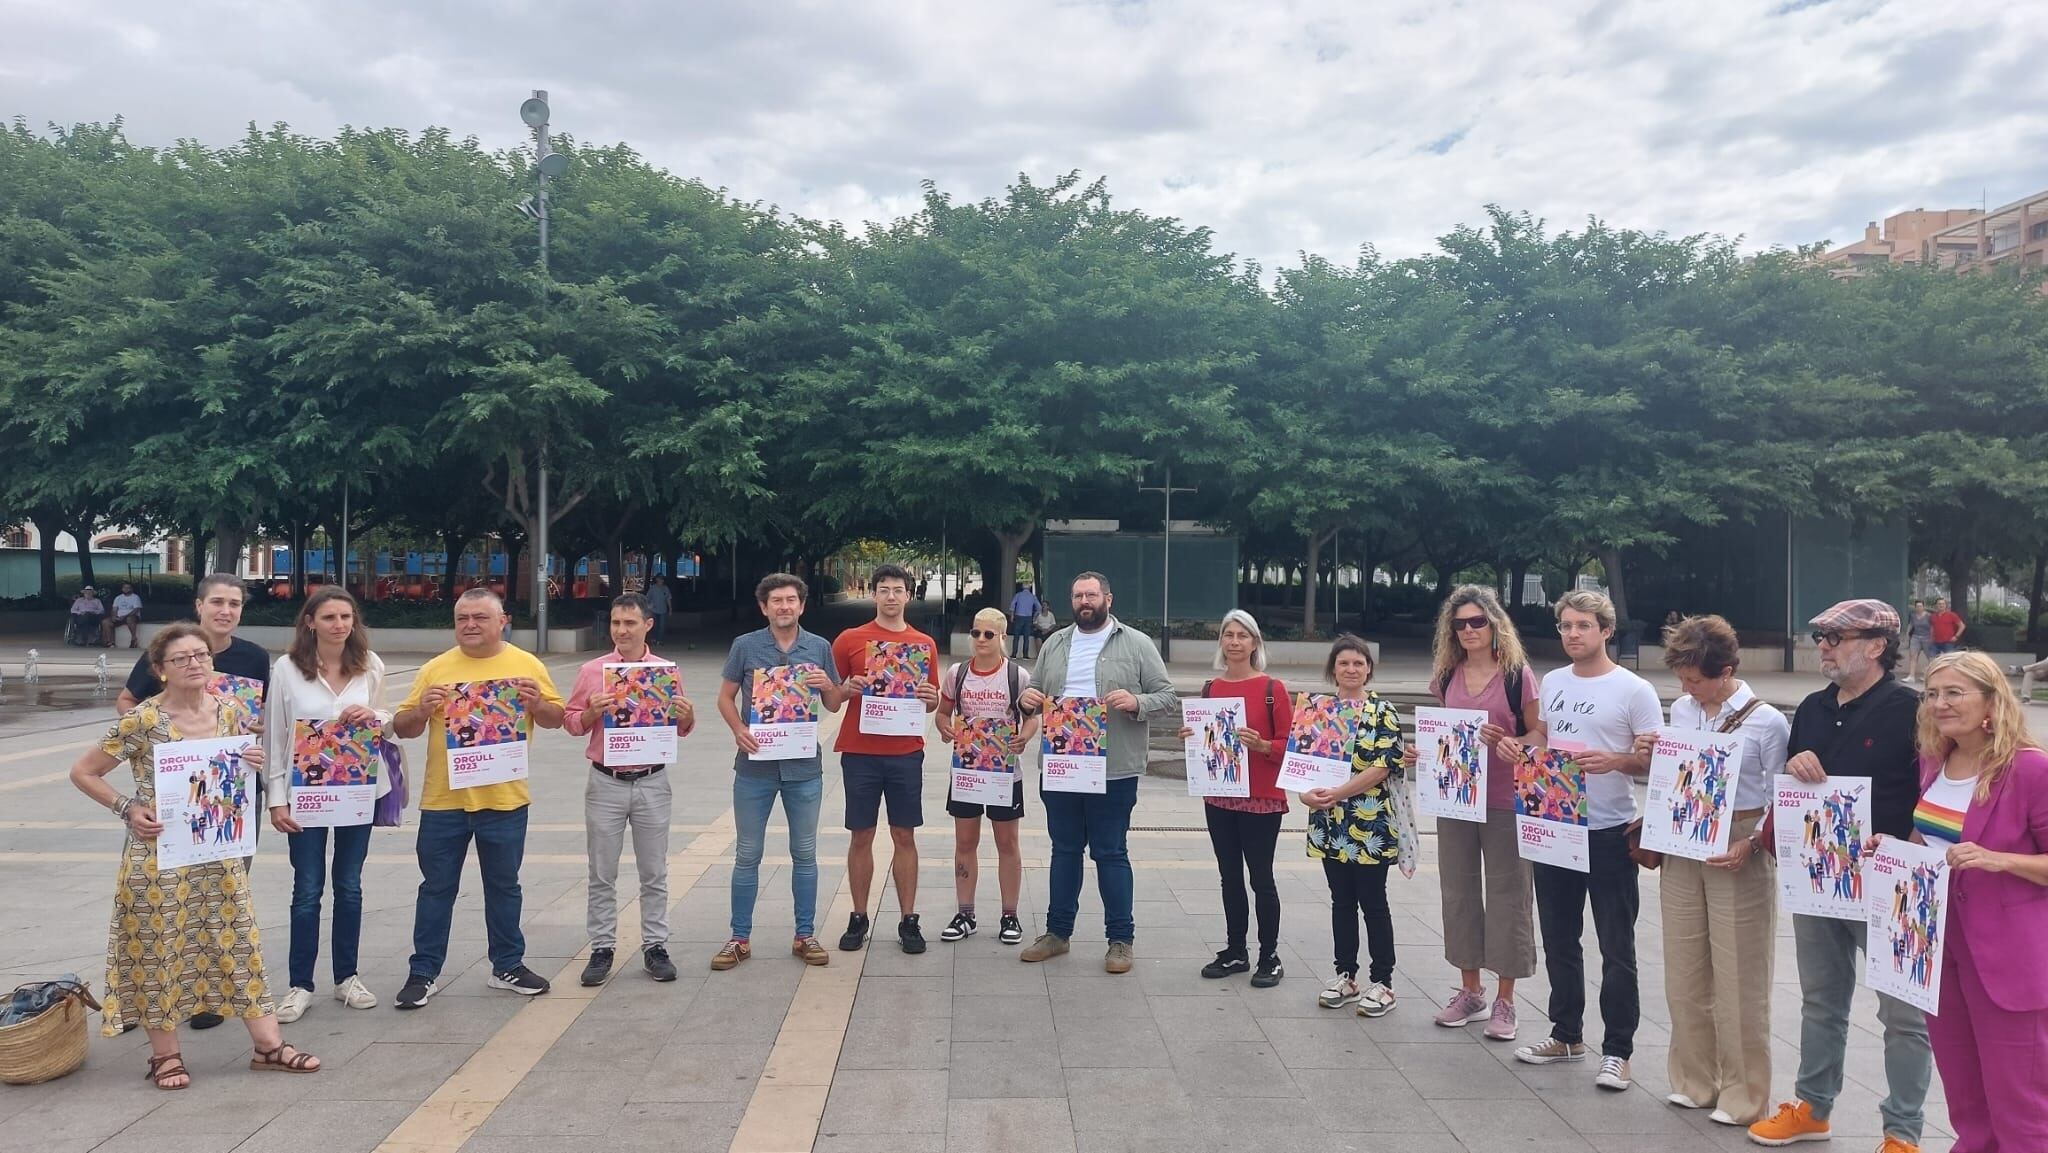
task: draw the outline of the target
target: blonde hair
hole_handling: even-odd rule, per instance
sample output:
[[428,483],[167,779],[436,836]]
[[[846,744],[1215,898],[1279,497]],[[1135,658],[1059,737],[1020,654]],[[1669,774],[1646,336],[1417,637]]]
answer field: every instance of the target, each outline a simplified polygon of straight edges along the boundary
[[[1954,673],[1971,687],[1985,694],[1989,704],[1989,731],[1975,794],[1976,800],[1984,800],[2010,767],[2018,750],[2038,747],[2028,729],[2021,701],[1994,660],[1979,651],[1947,653],[1933,660],[1922,683],[1929,683],[1940,673]],[[1938,762],[1948,756],[1957,744],[1941,734],[1935,724],[1929,699],[1923,696],[1917,723],[1917,749],[1923,755]]]
[[1455,588],[1440,608],[1435,627],[1431,686],[1446,683],[1454,670],[1466,660],[1466,652],[1455,636],[1454,617],[1458,609],[1468,604],[1480,607],[1487,617],[1493,635],[1492,651],[1504,674],[1527,666],[1527,658],[1516,628],[1492,589],[1483,586],[1467,584]]
[[1570,610],[1582,612],[1594,616],[1603,631],[1615,629],[1617,622],[1616,613],[1613,603],[1606,594],[1591,590],[1582,590],[1567,591],[1554,605],[1554,615],[1561,620],[1563,611]]
[[1254,671],[1264,672],[1267,666],[1267,660],[1262,630],[1255,618],[1242,609],[1231,609],[1222,619],[1218,627],[1218,643],[1211,667],[1217,671],[1223,671],[1226,667],[1221,645],[1221,634],[1224,627],[1233,624],[1237,624],[1251,634],[1255,642],[1255,647],[1251,656],[1251,664]]

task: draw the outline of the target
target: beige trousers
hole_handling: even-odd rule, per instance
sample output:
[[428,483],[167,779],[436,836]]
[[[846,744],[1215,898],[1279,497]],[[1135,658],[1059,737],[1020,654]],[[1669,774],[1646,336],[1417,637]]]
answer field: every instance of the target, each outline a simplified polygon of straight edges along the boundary
[[1484,824],[1442,818],[1436,824],[1446,961],[1461,970],[1489,970],[1502,978],[1521,980],[1534,974],[1537,960],[1533,914],[1532,864],[1519,856],[1513,812],[1489,811]]
[[[1777,901],[1774,856],[1759,848],[1736,872],[1672,855],[1665,858],[1660,882],[1666,986],[1670,1015],[1669,1079],[1673,1092],[1687,1096],[1702,1108],[1719,1108],[1744,1125],[1762,1118],[1771,1104],[1770,1011]],[[1764,813],[1759,809],[1735,813],[1729,844],[1750,836]]]

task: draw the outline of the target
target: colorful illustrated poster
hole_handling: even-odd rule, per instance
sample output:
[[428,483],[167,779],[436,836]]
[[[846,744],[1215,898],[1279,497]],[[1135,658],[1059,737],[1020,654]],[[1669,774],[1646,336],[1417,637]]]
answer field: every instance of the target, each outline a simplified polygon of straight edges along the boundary
[[607,767],[633,767],[670,764],[676,759],[678,738],[674,703],[680,689],[676,666],[669,662],[608,663],[602,667],[602,688],[613,700],[602,716],[603,739],[602,760]]
[[866,671],[875,681],[860,697],[859,731],[866,734],[897,736],[921,736],[925,730],[926,709],[916,695],[919,686],[930,682],[932,650],[923,644],[876,641],[868,643]]
[[963,727],[953,743],[951,796],[955,799],[967,803],[1008,807],[1015,803],[1019,778],[1017,757],[1010,750],[1010,742],[1017,733],[1016,726],[1006,718],[962,718]]
[[1364,701],[1344,701],[1332,694],[1304,693],[1295,695],[1293,721],[1277,782],[1282,789],[1299,792],[1317,788],[1334,788],[1342,785],[1352,776],[1352,753],[1363,718]]
[[457,790],[526,779],[529,774],[524,709],[512,680],[490,680],[452,684],[445,706],[448,777],[448,789]]
[[760,748],[751,758],[757,760],[802,759],[818,755],[818,727],[819,703],[816,691],[804,683],[804,678],[818,666],[806,663],[755,669],[747,701],[746,719],[750,734]]
[[1525,859],[1584,872],[1590,872],[1584,774],[1570,752],[1553,748],[1530,748],[1528,758],[1515,768],[1515,808],[1519,855]]
[[1871,819],[1871,779],[1867,777],[1829,777],[1824,782],[1809,784],[1787,774],[1774,778],[1774,818],[1781,908],[1788,913],[1862,921],[1866,916],[1862,863],[1863,845]]
[[1045,790],[1099,794],[1106,793],[1107,706],[1099,699],[1092,697],[1057,697],[1048,702],[1042,734],[1041,772]]
[[158,868],[165,870],[253,855],[255,848],[255,773],[244,764],[243,753],[257,743],[250,735],[233,737],[169,742],[157,746],[154,751],[156,817],[164,827],[156,842]]
[[1950,875],[1945,849],[1887,837],[1870,854],[1867,863],[1867,902],[1866,983],[1870,989],[1913,1005],[1926,1013],[1938,1015]]
[[304,827],[338,827],[370,824],[374,814],[379,774],[382,768],[381,730],[377,724],[350,724],[338,720],[318,721],[299,720],[294,725],[291,772],[291,818]]
[[1660,730],[1650,764],[1641,847],[1701,861],[1727,852],[1733,816],[1734,793],[1744,754],[1740,733],[1722,734],[1706,731]]
[[1415,809],[1421,815],[1482,823],[1487,820],[1486,801],[1489,754],[1479,734],[1488,717],[1483,710],[1420,707],[1416,709],[1415,738],[1418,754]]
[[1246,704],[1243,698],[1187,698],[1182,701],[1184,725],[1192,731],[1183,743],[1189,796],[1250,797],[1250,789],[1247,752],[1243,738]]
[[208,683],[209,691],[232,699],[243,718],[241,726],[246,732],[259,728],[262,718],[265,687],[263,682],[250,678],[245,678],[223,673],[216,673]]

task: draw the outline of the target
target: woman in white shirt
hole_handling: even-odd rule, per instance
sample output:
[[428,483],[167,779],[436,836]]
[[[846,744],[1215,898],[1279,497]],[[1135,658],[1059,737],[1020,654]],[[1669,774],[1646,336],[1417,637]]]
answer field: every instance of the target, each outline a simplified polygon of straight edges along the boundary
[[[1764,842],[1771,781],[1786,768],[1790,725],[1781,711],[1763,702],[1736,675],[1740,644],[1734,628],[1720,616],[1689,617],[1665,630],[1664,661],[1677,675],[1683,693],[1670,707],[1670,723],[1675,730],[1738,733],[1743,741],[1727,853],[1703,861],[1671,855],[1664,858],[1660,887],[1667,994],[1671,1018],[1668,1102],[1683,1108],[1711,1109],[1713,1122],[1745,1126],[1763,1117],[1770,1103],[1769,1005],[1777,901],[1772,847]],[[1648,755],[1654,747],[1654,733],[1637,738],[1637,754]]]
[[[289,960],[290,989],[278,1005],[279,1020],[296,1021],[311,1006],[320,941],[321,899],[330,874],[327,849],[330,838],[334,846],[331,874],[334,893],[332,964],[336,999],[355,1009],[374,1008],[378,1000],[357,974],[362,905],[361,876],[372,829],[370,821],[332,827],[302,826],[293,816],[293,749],[298,721],[333,721],[377,726],[388,740],[391,712],[384,707],[384,665],[372,651],[353,596],[338,586],[323,586],[311,594],[298,618],[291,650],[275,663],[265,703],[264,731],[271,824],[288,835],[294,873]],[[390,790],[391,782],[378,764],[376,791],[380,797]]]

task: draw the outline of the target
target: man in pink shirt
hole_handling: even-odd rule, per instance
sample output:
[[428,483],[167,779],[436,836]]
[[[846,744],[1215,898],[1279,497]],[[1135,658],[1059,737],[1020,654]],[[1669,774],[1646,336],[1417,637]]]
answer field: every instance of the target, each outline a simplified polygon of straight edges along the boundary
[[[603,985],[614,964],[617,921],[616,880],[626,831],[630,826],[641,886],[640,909],[645,968],[655,981],[675,981],[678,972],[668,955],[668,846],[673,793],[665,764],[606,766],[604,715],[616,702],[603,677],[606,664],[664,662],[649,651],[647,640],[654,618],[648,603],[641,594],[625,593],[614,599],[609,617],[614,650],[582,665],[565,708],[564,726],[572,735],[589,735],[586,754],[592,764],[585,795],[587,849],[589,861],[587,928],[593,948],[580,982],[587,987]],[[694,707],[683,697],[679,679],[673,709],[678,738],[694,728]]]

